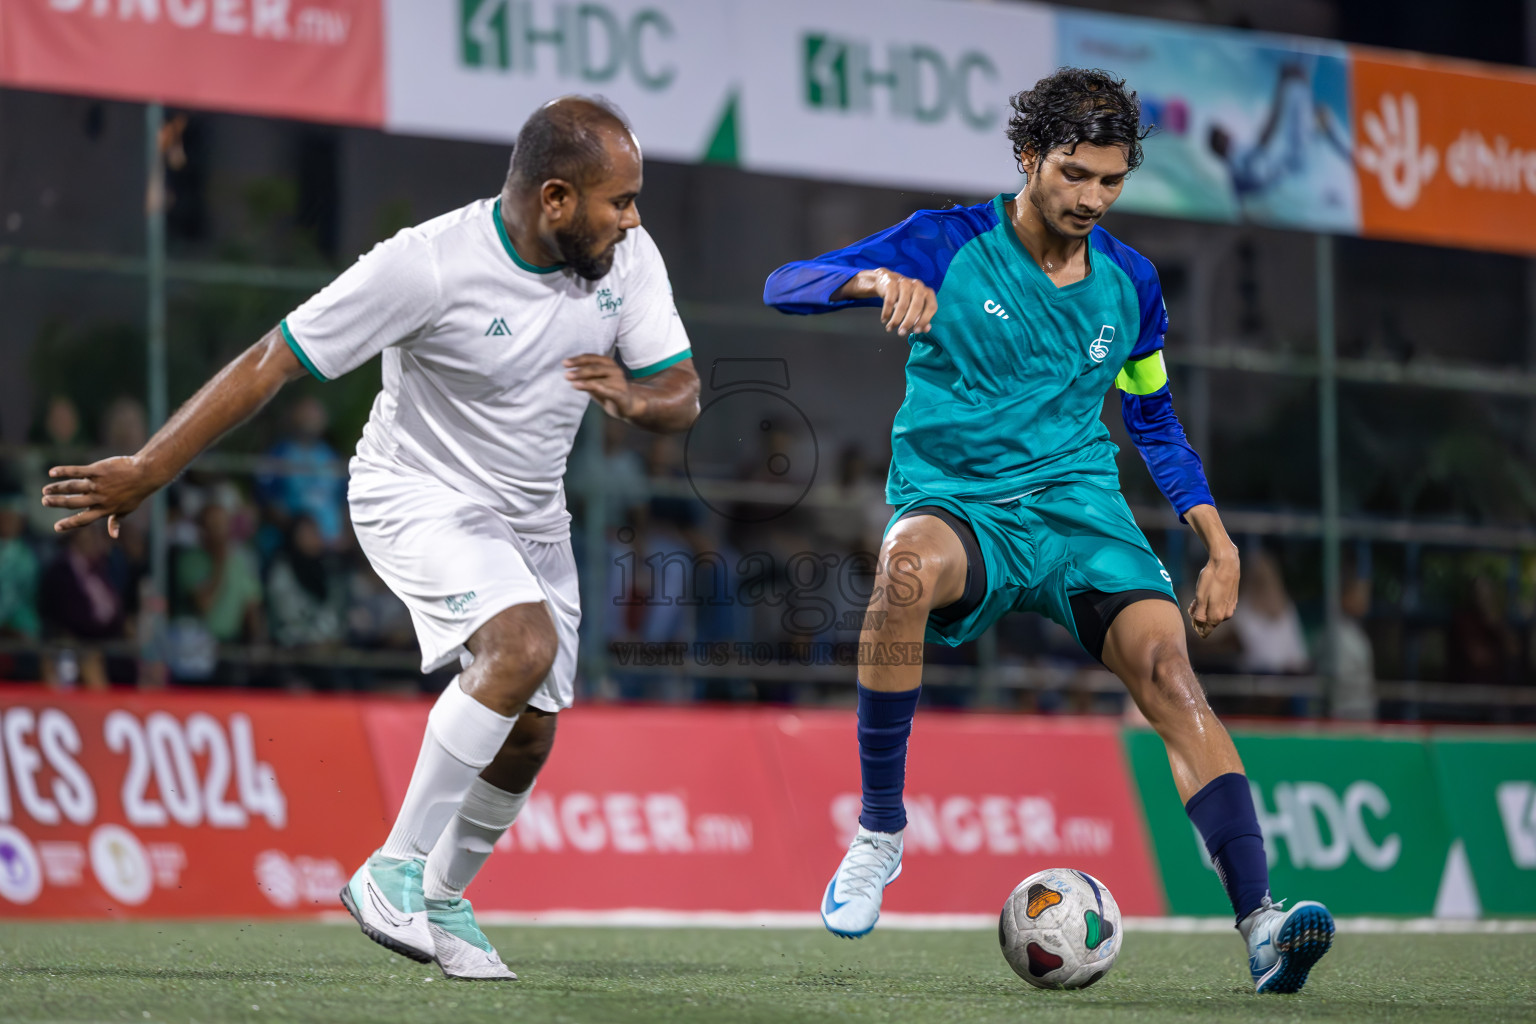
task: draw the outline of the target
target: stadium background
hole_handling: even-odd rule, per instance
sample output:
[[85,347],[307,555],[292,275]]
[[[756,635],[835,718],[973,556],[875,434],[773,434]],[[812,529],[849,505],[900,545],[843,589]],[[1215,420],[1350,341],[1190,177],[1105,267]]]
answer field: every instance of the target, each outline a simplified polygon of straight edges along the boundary
[[[780,262],[843,245],[908,214],[1017,186],[998,132],[1001,99],[1061,63],[1100,64],[1127,75],[1161,128],[1108,227],[1158,264],[1171,312],[1168,364],[1179,408],[1244,557],[1243,617],[1191,651],[1217,709],[1237,719],[1280,882],[1353,914],[1469,916],[1536,913],[1536,529],[1536,274],[1536,78],[1524,71],[1534,20],[1520,3],[1485,4],[1478,24],[1435,21],[1430,4],[1122,4],[1159,22],[1064,6],[931,0],[795,3],[330,0],[323,5],[0,0],[0,607],[1,915],[255,916],[328,910],[343,872],[369,850],[399,800],[436,677],[421,678],[405,612],[372,576],[346,531],[343,466],[379,381],[374,366],[327,385],[305,380],[194,466],[113,545],[96,529],[56,543],[35,496],[45,466],[130,451],[196,385],[377,240],[499,188],[515,129],[537,101],[572,90],[608,94],[632,117],[649,158],[641,209],[666,258],[704,383],[705,417],[689,438],[654,438],[588,418],[568,478],[587,609],[579,697],[530,811],[486,870],[482,907],[528,914],[801,912],[847,827],[853,779],[847,629],[887,510],[881,490],[905,353],[865,315],[787,319],[760,307],[762,277]],[[1018,616],[966,649],[931,649],[912,767],[914,862],[889,903],[894,914],[987,915],[1018,876],[1067,856],[1108,880],[1133,915],[1224,913],[1159,759],[1116,683],[1049,622]],[[1202,563],[1110,415],[1128,500],[1183,593]],[[763,880],[740,906],[705,882],[745,870]]]

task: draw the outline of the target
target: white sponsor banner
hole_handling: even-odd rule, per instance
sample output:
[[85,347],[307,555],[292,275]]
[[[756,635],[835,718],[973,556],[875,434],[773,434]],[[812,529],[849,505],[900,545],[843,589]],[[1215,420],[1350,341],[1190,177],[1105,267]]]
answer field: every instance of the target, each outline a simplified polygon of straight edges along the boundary
[[465,0],[457,3],[386,0],[386,129],[393,132],[492,141],[512,141],[526,118],[541,103],[566,93],[599,94],[618,104],[632,122],[648,156],[689,163],[702,160],[731,99],[736,44],[730,24],[736,4],[713,0]]
[[984,195],[1015,186],[1019,180],[1003,130],[1010,112],[1008,97],[1031,86],[1055,67],[1054,15],[1049,8],[1030,4],[989,5],[947,0],[889,0],[876,6],[862,0],[781,0],[775,3],[742,4],[738,10],[743,85],[740,111],[741,161],[750,170],[888,185],[958,189]]

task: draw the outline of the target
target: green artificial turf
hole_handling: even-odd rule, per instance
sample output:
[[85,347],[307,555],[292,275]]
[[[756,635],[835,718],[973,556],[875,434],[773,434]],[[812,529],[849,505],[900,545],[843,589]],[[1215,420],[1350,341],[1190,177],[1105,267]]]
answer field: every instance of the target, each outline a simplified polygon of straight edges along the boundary
[[1536,1019],[1536,935],[1342,935],[1300,996],[1252,996],[1238,939],[1227,934],[1128,934],[1120,962],[1102,983],[1081,992],[1036,992],[1011,975],[988,932],[879,932],[855,943],[813,931],[492,927],[486,931],[523,981],[497,984],[446,981],[435,966],[411,963],[374,945],[348,924],[308,923],[0,923],[0,1021],[304,1021],[413,1022],[920,1021],[942,1024],[1062,1019],[1104,1021],[1454,1021],[1463,1024]]

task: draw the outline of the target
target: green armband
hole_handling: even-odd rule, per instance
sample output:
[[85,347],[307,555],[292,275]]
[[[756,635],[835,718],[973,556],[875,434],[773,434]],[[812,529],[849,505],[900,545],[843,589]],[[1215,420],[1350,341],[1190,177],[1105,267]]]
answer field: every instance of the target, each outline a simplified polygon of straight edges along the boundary
[[1160,350],[1140,359],[1128,361],[1116,377],[1115,385],[1125,393],[1140,396],[1151,395],[1167,385],[1168,379],[1162,351]]

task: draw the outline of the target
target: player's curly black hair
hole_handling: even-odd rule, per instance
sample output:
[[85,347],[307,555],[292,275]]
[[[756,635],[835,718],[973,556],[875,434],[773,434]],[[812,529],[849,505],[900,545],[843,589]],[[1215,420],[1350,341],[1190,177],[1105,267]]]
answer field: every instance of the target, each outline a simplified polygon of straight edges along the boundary
[[1022,166],[1022,152],[1036,153],[1036,164],[1053,150],[1085,143],[1101,146],[1124,146],[1130,171],[1142,162],[1141,140],[1151,133],[1153,126],[1142,126],[1136,92],[1125,89],[1126,82],[1103,70],[1064,67],[1037,82],[1033,88],[1014,95],[1009,102],[1015,112],[1005,130],[1024,174],[1033,170]]

